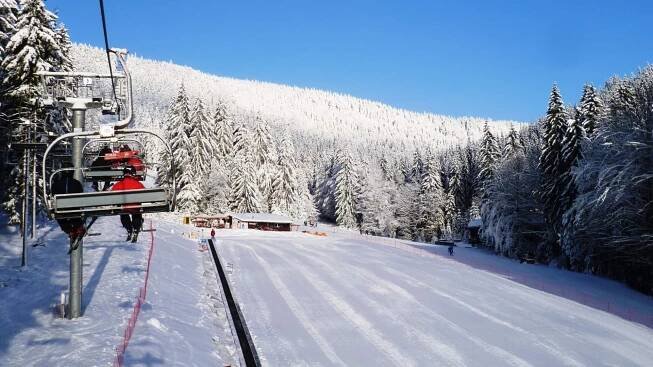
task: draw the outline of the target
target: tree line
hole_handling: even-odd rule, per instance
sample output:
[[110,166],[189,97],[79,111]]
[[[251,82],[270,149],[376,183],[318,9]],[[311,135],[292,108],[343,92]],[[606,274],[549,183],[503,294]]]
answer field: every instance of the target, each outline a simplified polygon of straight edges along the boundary
[[39,105],[38,101],[41,91],[41,82],[37,71],[71,71],[73,67],[70,56],[71,44],[66,27],[57,21],[57,16],[45,7],[43,0],[1,0],[0,5],[0,165],[3,173],[0,178],[0,186],[2,209],[8,214],[10,223],[20,223],[21,199],[25,182],[23,178],[25,166],[30,167],[40,161],[40,153],[10,155],[8,145],[13,142],[47,142],[50,135],[58,135],[69,131],[71,126],[67,114],[60,111],[48,110]]
[[629,78],[612,78],[600,92],[591,86],[585,86],[582,97],[577,106],[566,106],[556,85],[552,88],[546,115],[535,125],[522,130],[518,137],[502,139],[507,149],[500,155],[496,139],[488,135],[483,140],[481,155],[485,157],[481,199],[482,233],[486,245],[502,255],[516,257],[530,254],[543,263],[552,263],[571,270],[594,273],[621,280],[646,293],[653,294],[653,172],[653,67],[649,66]]
[[297,173],[296,154],[292,143],[287,139],[273,139],[269,124],[258,115],[237,115],[229,112],[224,103],[218,102],[211,112],[202,100],[190,101],[183,84],[168,111],[166,122],[161,128],[172,150],[172,158],[161,146],[157,147],[164,161],[158,172],[158,183],[164,185],[169,184],[173,175],[176,181],[178,209],[183,212],[196,213],[254,212],[282,213],[297,218],[315,218],[315,211],[307,186]]

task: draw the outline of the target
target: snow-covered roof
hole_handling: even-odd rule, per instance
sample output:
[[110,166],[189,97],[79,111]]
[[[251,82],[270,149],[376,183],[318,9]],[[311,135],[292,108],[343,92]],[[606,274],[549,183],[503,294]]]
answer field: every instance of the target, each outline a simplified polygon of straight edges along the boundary
[[470,219],[469,224],[468,222],[468,227],[480,227],[481,225],[481,220],[480,218],[476,218],[474,219]]
[[213,215],[197,215],[191,217],[194,219],[215,219],[226,218],[230,215],[228,214],[217,214]]
[[234,213],[230,215],[233,217],[233,218],[243,222],[254,222],[277,223],[286,223],[290,224],[294,222],[291,218],[281,215],[277,214],[261,213]]

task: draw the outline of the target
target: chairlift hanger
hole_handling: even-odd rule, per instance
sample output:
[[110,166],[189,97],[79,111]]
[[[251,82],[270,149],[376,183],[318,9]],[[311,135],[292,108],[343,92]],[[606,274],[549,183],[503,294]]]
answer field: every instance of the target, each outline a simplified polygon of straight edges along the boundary
[[[121,69],[122,73],[113,73],[107,74],[87,72],[62,72],[42,71],[36,72],[41,78],[42,90],[47,94],[47,98],[43,98],[39,101],[45,106],[61,107],[74,109],[77,108],[98,108],[103,110],[103,114],[121,114],[126,108],[127,114],[121,119],[112,125],[117,129],[122,129],[127,127],[133,119],[132,80],[125,60],[126,50],[113,48],[109,52],[115,55],[117,62],[115,67]],[[96,97],[91,93],[91,97],[85,96],[80,96],[79,88],[92,88],[94,79],[100,80],[104,79],[119,80],[123,80],[127,83],[124,92],[124,96],[117,96],[107,99],[103,97]],[[72,95],[58,95],[57,82],[64,82],[71,78],[77,92]],[[67,87],[60,89],[69,89],[70,85],[63,84]],[[71,91],[65,90],[66,93]]]

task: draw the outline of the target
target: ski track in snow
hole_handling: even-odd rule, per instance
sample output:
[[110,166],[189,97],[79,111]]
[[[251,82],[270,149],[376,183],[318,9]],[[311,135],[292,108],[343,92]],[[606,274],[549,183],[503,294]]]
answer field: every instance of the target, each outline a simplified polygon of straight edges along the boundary
[[[442,357],[446,366],[464,366],[462,355],[456,352],[454,348],[419,330],[411,325],[410,321],[397,316],[397,314],[381,303],[369,298],[367,300],[368,308],[375,310],[380,313],[394,324],[406,328],[405,332],[408,336],[416,338],[421,343],[423,348],[432,352],[432,354]],[[315,256],[310,257],[306,256],[298,256],[298,252],[294,253],[297,261],[292,262],[293,265],[298,266],[301,270],[301,274],[315,283],[311,275],[312,270],[300,264],[316,263],[329,274],[337,274],[342,272],[344,264],[340,264],[340,270],[333,267],[326,262],[317,258],[322,254],[318,252],[306,248],[302,249]],[[399,294],[401,299],[409,299],[413,297],[400,288],[392,285],[377,277],[368,277],[365,279],[369,284],[376,285],[382,294]],[[280,252],[274,250],[274,246],[265,241],[257,244],[264,245],[267,250],[282,258],[284,257]],[[357,290],[346,282],[339,282],[338,285],[342,289],[346,288],[353,291]],[[356,269],[348,268],[348,270],[354,270],[352,275],[358,276],[364,272]],[[332,289],[332,294],[340,293]],[[335,283],[337,279],[330,279]]]
[[[563,298],[516,283],[506,278],[433,254],[426,255],[365,241],[334,237],[316,238],[298,233],[287,234],[246,231],[237,232],[221,231],[222,248],[239,273],[252,273],[245,277],[237,276],[233,284],[237,295],[246,292],[240,300],[247,307],[248,300],[269,281],[282,301],[325,356],[324,363],[352,365],[353,355],[344,352],[337,339],[359,340],[360,353],[365,353],[365,343],[370,343],[382,358],[376,365],[431,365],[466,366],[506,365],[520,367],[557,365],[574,367],[589,366],[646,366],[653,358],[652,344],[653,332],[647,328]],[[264,337],[257,328],[271,328],[269,313],[264,320],[256,314],[262,308],[279,310],[274,299],[258,298],[252,313],[244,312],[252,331]],[[327,304],[332,312],[320,309],[335,324],[341,319],[347,321],[352,327],[340,327],[335,341],[319,319],[311,318],[313,312]],[[306,358],[294,354],[284,361],[294,365]],[[295,340],[283,337],[289,330],[279,329],[276,335],[287,343]],[[266,349],[267,360],[279,360],[272,350]],[[260,345],[265,346],[270,341],[261,340]],[[330,358],[330,354],[337,356],[337,362]],[[311,297],[310,305],[305,304],[307,297]],[[413,345],[405,345],[406,338]]]
[[[414,277],[409,276],[388,266],[383,269],[395,279],[405,279],[406,285],[411,284],[425,289],[440,297],[444,298],[459,305],[483,319],[490,321],[507,328],[513,332],[517,332],[522,334],[530,340],[535,345],[543,348],[548,352],[558,358],[560,363],[566,366],[585,366],[574,359],[559,352],[560,346],[548,340],[543,340],[536,335],[510,323],[487,313],[473,306],[457,297],[452,296],[437,289],[437,282],[433,282],[429,285]],[[351,271],[371,284],[383,284],[389,289],[392,294],[400,294],[401,298],[412,303],[416,306],[430,318],[441,318],[440,314],[434,312],[416,299],[402,287],[386,280],[361,267],[341,263],[340,266],[347,266]],[[479,346],[488,351],[497,351],[493,348],[488,348],[488,344],[476,339],[475,343],[480,343]],[[305,247],[303,250],[316,256],[321,254],[316,251]],[[331,271],[336,271],[324,261],[322,265]],[[503,357],[508,352],[503,351],[499,351],[499,356]],[[514,363],[518,364],[524,362],[515,357]],[[468,338],[470,333],[463,332]]]
[[280,294],[293,313],[306,328],[307,331],[323,353],[329,360],[331,362],[338,365],[346,365],[346,363],[340,359],[327,340],[321,336],[319,332],[312,324],[311,318],[308,315],[300,302],[285,285],[285,284],[281,278],[275,274],[270,265],[261,256],[257,255],[255,250],[250,248],[249,250],[256,259],[263,265],[263,269],[272,282],[275,288]]
[[[565,365],[576,365],[580,362],[570,357],[577,354],[574,350],[567,349],[564,354],[559,351],[563,349],[564,343],[556,343],[543,335],[542,331],[550,321],[546,318],[552,314],[565,319],[566,323],[556,323],[556,332],[565,336],[570,341],[583,341],[590,344],[597,344],[601,348],[610,349],[617,355],[635,365],[647,365],[642,359],[634,358],[630,353],[618,348],[614,348],[614,343],[630,337],[619,328],[604,319],[605,313],[563,298],[516,283],[511,282],[492,274],[499,282],[491,282],[487,279],[482,279],[474,285],[476,294],[483,294],[483,290],[492,287],[497,290],[495,298],[499,299],[507,297],[528,306],[525,312],[529,312],[529,317],[517,321],[527,323],[521,330],[534,329],[541,331],[537,334],[531,334],[535,343],[547,349],[550,353],[558,356]],[[418,269],[420,277],[411,277],[400,271],[390,267],[385,270],[399,278],[404,278],[407,284],[418,285],[432,292],[437,292],[431,283],[426,283],[418,279],[429,279],[430,273]],[[607,339],[591,338],[591,334],[579,332],[579,327],[585,328],[592,327],[597,334],[609,331],[614,334],[614,340]],[[629,347],[645,352],[646,345],[634,346]],[[570,309],[574,310],[578,309],[589,310],[592,312],[576,312],[571,316]],[[594,359],[594,363],[603,363],[599,359]],[[495,312],[500,311],[495,308],[490,311]],[[537,298],[533,298],[533,294],[537,294]],[[592,363],[580,365],[593,365]],[[505,317],[511,317],[507,313]],[[592,354],[589,358],[595,358]],[[453,293],[451,289],[447,290]]]
[[[459,327],[416,301],[413,296],[408,293],[402,288],[373,275],[371,275],[360,268],[350,267],[351,275],[347,279],[357,276],[361,278],[366,282],[370,284],[382,284],[396,294],[400,295],[399,299],[413,304],[407,305],[401,308],[411,309],[416,305],[428,318],[440,321],[486,351],[501,359],[506,359],[514,366],[530,366],[530,364],[516,356],[500,348],[488,344],[478,338],[474,337],[468,332]],[[397,320],[396,324],[411,328],[408,333],[418,337],[419,341],[423,343],[423,348],[432,351],[434,356],[442,356],[443,351],[445,356],[450,357],[446,360],[447,365],[461,365],[462,359],[458,353],[450,347],[423,333],[419,332],[410,326],[410,322],[398,320],[391,311],[383,316]],[[325,262],[321,262],[323,268],[332,274],[337,274],[336,269]],[[370,309],[384,309],[383,305],[377,302],[370,302]],[[355,291],[347,281],[341,285],[351,288]],[[340,263],[340,271],[348,264]],[[433,349],[432,344],[438,345],[440,348]],[[319,253],[313,253],[319,257]],[[316,261],[315,257],[312,261]]]

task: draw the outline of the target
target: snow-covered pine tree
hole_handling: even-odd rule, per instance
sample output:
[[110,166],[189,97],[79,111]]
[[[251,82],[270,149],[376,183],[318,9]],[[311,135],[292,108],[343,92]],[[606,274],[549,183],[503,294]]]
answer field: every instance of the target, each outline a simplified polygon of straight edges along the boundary
[[479,174],[481,181],[485,181],[491,179],[496,164],[500,156],[500,151],[496,139],[490,130],[486,121],[483,131],[483,137],[481,142],[480,153],[481,170]]
[[54,66],[55,71],[73,71],[73,66],[72,61],[70,58],[70,54],[72,46],[68,31],[63,23],[60,23],[55,32],[55,39],[57,43],[66,57],[62,59],[60,64]]
[[[0,65],[1,65],[5,49],[11,37],[14,33],[18,14],[18,3],[14,0],[0,0]],[[0,96],[0,131],[3,131],[0,135],[0,147],[7,147],[13,126],[10,107],[8,108],[6,99],[3,92]],[[1,199],[16,196],[7,192],[14,186],[11,178],[13,174],[3,175],[5,177],[0,178],[0,191],[7,193],[0,196]],[[0,152],[0,166],[4,172],[10,171],[9,167],[5,167],[5,152],[3,148]],[[4,81],[5,71],[0,66],[0,90],[5,90]],[[17,204],[14,200],[7,200],[3,205],[9,208],[15,208]],[[17,220],[18,216],[14,209],[10,209],[15,218],[10,218]]]
[[232,210],[241,213],[254,213],[261,212],[261,199],[256,177],[256,165],[253,154],[245,154],[244,157],[240,157],[235,161],[236,165],[234,174],[236,172],[232,186],[233,191],[231,200],[232,204]]
[[584,86],[583,94],[580,103],[578,114],[578,118],[588,138],[592,137],[597,126],[601,111],[601,102],[593,86],[588,84]]
[[255,160],[255,164],[259,167],[270,161],[270,152],[273,151],[272,140],[268,124],[259,117],[261,116],[257,116],[254,121],[255,125],[251,142],[253,147],[252,152]]
[[421,191],[426,192],[432,193],[441,190],[442,186],[440,180],[440,170],[436,159],[432,155],[428,155],[425,164],[421,180]]
[[191,126],[189,139],[190,165],[189,169],[193,170],[194,177],[199,180],[204,180],[211,166],[211,160],[214,155],[216,150],[215,143],[215,138],[211,121],[208,116],[203,101],[198,99],[195,104],[190,116],[190,122]]
[[[177,95],[171,104],[167,113],[166,120],[161,127],[164,131],[165,137],[171,148],[174,160],[177,184],[177,190],[181,189],[181,174],[189,162],[189,153],[187,149],[190,145],[189,138],[186,134],[186,131],[190,122],[190,110],[188,97],[184,85],[181,83]],[[171,166],[170,157],[164,149],[161,153],[161,165],[158,167],[156,184],[165,186],[170,180],[168,168]]]
[[277,194],[278,184],[277,182],[279,166],[277,165],[276,148],[273,140],[271,136],[268,124],[258,116],[254,120],[255,125],[250,140],[252,144],[250,151],[253,156],[255,165],[257,170],[257,182],[261,196],[261,202],[262,210],[266,212],[273,212],[278,210],[277,205]]
[[192,142],[190,137],[193,135],[193,125],[191,122],[191,112],[188,98],[182,87],[173,107],[169,122],[173,131],[169,143],[173,152],[176,167],[178,199],[178,206],[181,211],[197,212],[198,208],[196,198],[200,195],[200,188],[195,182],[194,170],[192,166]]
[[239,117],[234,120],[232,135],[233,148],[232,151],[232,157],[236,158],[241,155],[241,152],[246,151],[250,148],[247,145],[249,141],[248,139],[249,131],[245,121],[242,117]]
[[278,147],[277,176],[274,181],[276,186],[274,192],[275,200],[276,204],[280,210],[287,214],[292,214],[292,207],[299,201],[298,192],[298,188],[295,170],[296,166],[294,149],[292,145],[287,139],[283,139]]
[[530,126],[520,131],[519,136],[523,143],[521,149],[515,152],[513,156],[501,160],[493,178],[485,187],[484,199],[481,203],[481,235],[486,245],[498,253],[508,256],[518,257],[530,254],[535,257],[545,259],[549,256],[540,245],[543,241],[542,237],[545,232],[542,204],[538,197],[534,194],[534,188],[539,186],[541,177],[538,165],[540,154],[541,138],[537,126]]
[[442,234],[443,238],[452,239],[454,232],[454,226],[456,221],[457,213],[456,208],[455,197],[452,189],[444,194],[444,200],[442,208],[443,223]]
[[0,0],[0,56],[4,55],[4,51],[7,44],[12,35],[14,34],[18,16],[18,5],[16,0]]
[[224,102],[218,101],[213,117],[213,121],[215,132],[214,131],[217,157],[219,161],[231,155],[233,148],[233,127]]
[[413,156],[412,165],[410,171],[410,181],[412,182],[419,183],[423,173],[424,166],[422,158],[418,149],[413,152]]
[[543,138],[542,152],[540,157],[539,166],[543,176],[543,182],[539,192],[544,204],[545,212],[549,224],[550,234],[548,244],[550,249],[549,254],[555,258],[559,253],[558,235],[560,230],[562,217],[562,207],[559,200],[562,194],[561,191],[560,177],[564,174],[562,154],[562,147],[567,128],[568,115],[558,88],[554,83],[550,96],[548,109],[545,117],[542,122]]
[[336,222],[336,201],[335,197],[336,187],[336,179],[339,167],[337,158],[333,153],[329,153],[326,163],[324,166],[324,171],[320,176],[320,180],[316,192],[316,205],[320,214],[321,219]]
[[70,64],[70,60],[58,42],[54,28],[57,18],[55,14],[46,9],[43,0],[24,0],[20,9],[14,33],[5,47],[4,57],[0,66],[5,73],[3,81],[4,86],[9,88],[8,93],[10,97],[19,98],[25,101],[38,95],[39,91],[40,78],[36,75],[36,71],[51,70],[59,66]]
[[355,210],[357,198],[357,187],[358,181],[351,155],[347,152],[341,152],[339,155],[339,163],[340,167],[336,177],[335,198],[336,214],[336,223],[340,226],[351,228],[356,228],[356,221]]
[[423,241],[430,242],[437,233],[443,226],[441,209],[442,205],[442,197],[439,168],[436,160],[431,154],[427,154],[425,162],[416,203],[418,207],[415,227],[419,234],[418,238]]
[[578,161],[582,159],[582,145],[586,137],[585,131],[579,118],[571,119],[567,122],[568,126],[562,146],[561,165],[560,169],[561,175],[559,178],[561,209],[563,213],[570,207],[576,195],[576,189],[573,176],[574,176],[573,170],[577,166]]
[[521,142],[517,133],[513,125],[511,123],[510,128],[503,150],[502,155],[504,159],[513,156],[518,150],[522,148]]

